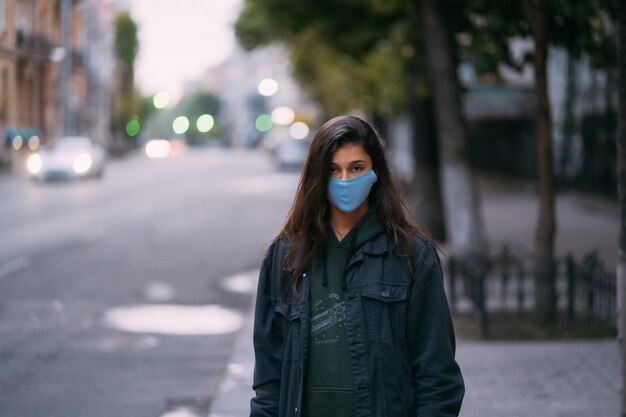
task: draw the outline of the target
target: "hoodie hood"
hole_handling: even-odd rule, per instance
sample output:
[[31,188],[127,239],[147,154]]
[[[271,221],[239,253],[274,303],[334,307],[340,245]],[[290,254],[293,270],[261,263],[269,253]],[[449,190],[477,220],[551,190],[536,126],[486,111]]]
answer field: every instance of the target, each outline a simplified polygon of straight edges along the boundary
[[[360,248],[366,243],[384,233],[385,230],[373,211],[368,211],[357,223],[342,240],[338,242],[337,247],[348,251],[347,253],[344,270],[352,257],[356,252]],[[327,277],[326,254],[324,250],[323,261],[324,275],[323,284],[325,287],[328,281]],[[335,244],[336,240],[332,234],[327,245]]]

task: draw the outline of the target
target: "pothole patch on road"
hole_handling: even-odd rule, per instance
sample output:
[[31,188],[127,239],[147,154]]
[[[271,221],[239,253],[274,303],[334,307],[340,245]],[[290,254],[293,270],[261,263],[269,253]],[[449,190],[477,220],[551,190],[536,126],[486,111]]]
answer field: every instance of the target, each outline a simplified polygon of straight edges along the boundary
[[231,276],[224,279],[221,284],[223,288],[231,292],[251,294],[256,290],[257,278],[259,274],[259,270],[253,270],[247,272]]
[[231,333],[240,329],[243,323],[243,319],[240,313],[235,310],[225,308],[218,305],[200,305],[194,306],[170,304],[142,304],[116,307],[109,310],[104,315],[103,322],[108,326],[118,330],[137,333],[146,333],[183,336],[190,335],[218,335]]

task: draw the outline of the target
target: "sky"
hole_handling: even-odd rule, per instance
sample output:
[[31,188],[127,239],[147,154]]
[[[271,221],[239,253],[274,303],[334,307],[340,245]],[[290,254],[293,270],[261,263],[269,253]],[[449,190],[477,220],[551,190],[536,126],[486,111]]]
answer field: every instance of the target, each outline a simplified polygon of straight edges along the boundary
[[140,89],[146,96],[162,91],[167,91],[175,101],[182,95],[184,82],[199,79],[208,68],[222,62],[231,54],[236,43],[233,26],[241,6],[241,0],[131,0],[127,3],[130,8],[130,12],[137,25],[140,48],[136,61],[135,78]]

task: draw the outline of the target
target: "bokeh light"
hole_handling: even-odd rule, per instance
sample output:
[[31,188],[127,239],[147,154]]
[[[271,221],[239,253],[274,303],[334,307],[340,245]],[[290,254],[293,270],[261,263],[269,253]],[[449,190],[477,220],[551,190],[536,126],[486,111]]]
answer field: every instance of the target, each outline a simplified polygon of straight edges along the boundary
[[200,116],[199,116],[196,123],[197,128],[199,132],[204,133],[209,132],[214,126],[214,119],[212,115],[208,114],[204,114]]
[[91,168],[92,164],[92,159],[90,155],[86,153],[81,153],[76,156],[73,162],[73,168],[76,173],[81,174],[85,173]]
[[36,135],[32,136],[31,136],[28,141],[28,146],[31,151],[34,151],[39,148],[40,144],[40,138]]
[[155,108],[160,109],[167,107],[170,101],[170,97],[168,93],[166,92],[158,92],[153,98],[153,103]]
[[306,123],[302,122],[295,122],[290,126],[289,131],[290,135],[295,139],[304,139],[309,133],[309,128]]
[[145,151],[146,155],[150,158],[163,158],[167,157],[170,153],[172,148],[170,142],[166,140],[162,139],[153,139],[146,143],[145,147]]
[[30,173],[34,174],[38,174],[41,170],[43,165],[42,160],[40,155],[35,153],[30,156],[27,161],[27,168]]
[[273,124],[271,116],[266,114],[261,114],[263,115],[258,116],[255,122],[256,129],[261,132],[266,132],[270,130],[272,128]]
[[177,134],[184,134],[189,128],[190,122],[189,124],[189,119],[185,116],[179,116],[173,121],[172,125],[173,131]]
[[138,119],[132,119],[127,123],[126,128],[126,132],[129,137],[133,137],[139,134],[139,133],[141,129],[141,125]]
[[12,141],[12,146],[14,150],[17,150],[21,149],[24,143],[22,136],[18,135],[14,137]]
[[275,94],[278,88],[278,84],[275,80],[270,78],[266,78],[261,81],[258,86],[258,91],[261,95],[266,96],[271,96]]
[[272,122],[277,125],[287,126],[293,122],[295,117],[295,113],[293,109],[285,106],[281,106],[283,107],[278,107],[273,110],[271,114]]

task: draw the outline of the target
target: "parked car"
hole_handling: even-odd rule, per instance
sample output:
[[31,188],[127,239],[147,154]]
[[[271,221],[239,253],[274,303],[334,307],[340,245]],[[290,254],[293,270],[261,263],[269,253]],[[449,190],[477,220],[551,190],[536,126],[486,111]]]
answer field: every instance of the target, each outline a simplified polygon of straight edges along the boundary
[[309,144],[308,141],[291,139],[286,141],[282,142],[275,146],[272,153],[275,162],[280,169],[300,169],[306,158]]
[[52,140],[50,144],[42,148],[27,159],[27,168],[32,178],[40,180],[63,179],[94,177],[101,177],[104,173],[106,158],[104,149],[88,137],[80,136],[68,136]]

